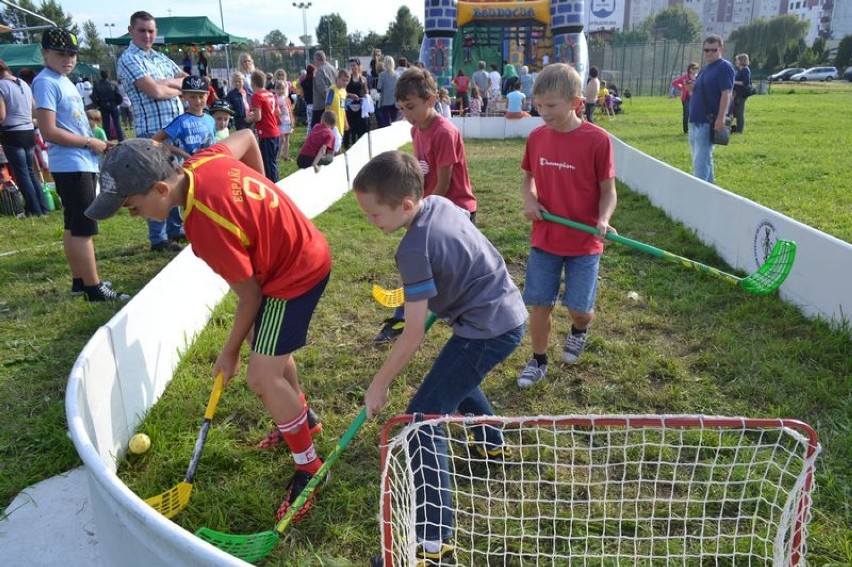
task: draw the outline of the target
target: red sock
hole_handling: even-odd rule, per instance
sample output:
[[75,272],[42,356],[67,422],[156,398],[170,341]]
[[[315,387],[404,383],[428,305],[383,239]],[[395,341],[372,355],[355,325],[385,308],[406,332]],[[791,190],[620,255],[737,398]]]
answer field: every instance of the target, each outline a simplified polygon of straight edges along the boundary
[[304,408],[297,418],[288,423],[276,425],[290,448],[293,455],[297,470],[304,470],[313,474],[317,472],[321,466],[321,462],[317,457],[316,450],[312,442],[312,438],[307,423],[307,410]]
[[308,404],[306,400],[306,395],[303,393],[305,392],[300,392],[300,400],[303,406],[307,408]]

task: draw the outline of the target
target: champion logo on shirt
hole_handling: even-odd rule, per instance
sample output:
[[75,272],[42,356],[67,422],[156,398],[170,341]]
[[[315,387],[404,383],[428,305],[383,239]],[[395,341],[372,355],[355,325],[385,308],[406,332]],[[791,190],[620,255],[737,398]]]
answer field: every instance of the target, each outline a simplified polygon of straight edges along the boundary
[[422,173],[424,176],[428,174],[430,170],[430,169],[429,165],[427,161],[423,159],[422,158],[419,162]]
[[558,169],[575,170],[575,166],[568,163],[560,162],[552,162],[542,157],[539,160],[539,165],[543,167],[546,166],[554,167]]

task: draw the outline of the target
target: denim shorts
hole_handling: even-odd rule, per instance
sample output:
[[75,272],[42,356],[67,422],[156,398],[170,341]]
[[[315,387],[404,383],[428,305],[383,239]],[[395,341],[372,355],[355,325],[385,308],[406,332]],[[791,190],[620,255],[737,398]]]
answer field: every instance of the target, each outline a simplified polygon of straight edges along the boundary
[[600,254],[573,256],[558,256],[532,247],[526,269],[523,297],[526,306],[554,306],[558,298],[563,268],[565,275],[566,289],[562,299],[562,304],[572,311],[580,313],[588,313],[593,310],[596,293]]

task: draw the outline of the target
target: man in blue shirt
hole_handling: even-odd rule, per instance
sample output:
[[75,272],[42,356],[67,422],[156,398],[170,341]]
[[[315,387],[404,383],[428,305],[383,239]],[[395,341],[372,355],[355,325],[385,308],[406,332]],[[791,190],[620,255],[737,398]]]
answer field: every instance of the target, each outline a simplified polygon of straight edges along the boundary
[[[155,18],[149,12],[139,11],[132,14],[128,30],[131,36],[131,42],[118,61],[118,73],[125,87],[133,109],[136,137],[151,138],[184,112],[179,98],[183,79],[187,75],[171,59],[152,49],[157,33]],[[148,221],[149,237],[152,251],[176,251],[181,248],[173,241],[185,239],[179,210],[175,207],[166,222]]]
[[731,98],[735,73],[733,65],[722,58],[723,50],[723,41],[719,35],[708,35],[703,44],[703,50],[705,65],[699,72],[690,101],[689,116],[689,140],[693,164],[693,175],[710,183],[714,183],[713,145],[711,139],[711,128],[717,132],[723,129]]

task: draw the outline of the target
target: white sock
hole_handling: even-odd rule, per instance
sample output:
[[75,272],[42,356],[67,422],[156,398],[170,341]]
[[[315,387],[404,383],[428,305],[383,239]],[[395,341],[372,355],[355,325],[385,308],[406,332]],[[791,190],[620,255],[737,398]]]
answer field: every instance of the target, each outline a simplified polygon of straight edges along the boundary
[[440,552],[442,548],[443,542],[439,541],[426,540],[422,543],[424,551],[431,554],[435,554]]

